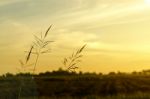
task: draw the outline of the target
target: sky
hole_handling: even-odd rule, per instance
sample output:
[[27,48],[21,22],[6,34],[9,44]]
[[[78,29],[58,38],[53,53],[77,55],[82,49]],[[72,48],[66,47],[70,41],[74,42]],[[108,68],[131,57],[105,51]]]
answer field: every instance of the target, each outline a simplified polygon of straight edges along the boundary
[[25,51],[29,49],[33,41],[34,37],[33,35],[38,35],[42,32],[43,34],[49,26],[53,24],[47,39],[56,41],[49,46],[51,49],[51,53],[40,56],[36,70],[37,73],[40,72],[56,70],[60,67],[66,69],[62,63],[63,58],[70,55],[79,48],[85,44],[88,44],[83,52],[84,58],[83,56],[82,61],[79,65],[79,71],[90,72],[97,72],[107,73],[113,71],[118,72],[116,71],[126,72],[139,71],[147,69],[150,69],[150,26],[150,0],[35,0],[0,0],[0,53],[1,51],[0,60],[0,74],[7,73],[7,72],[16,73],[17,69],[20,65],[18,60],[24,60],[25,55],[26,55]]

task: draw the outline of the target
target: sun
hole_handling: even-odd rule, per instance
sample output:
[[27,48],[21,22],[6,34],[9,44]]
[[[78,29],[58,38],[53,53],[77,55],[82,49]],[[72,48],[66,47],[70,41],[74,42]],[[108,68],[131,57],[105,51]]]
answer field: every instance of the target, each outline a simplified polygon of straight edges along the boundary
[[150,0],[144,0],[146,4],[150,5]]

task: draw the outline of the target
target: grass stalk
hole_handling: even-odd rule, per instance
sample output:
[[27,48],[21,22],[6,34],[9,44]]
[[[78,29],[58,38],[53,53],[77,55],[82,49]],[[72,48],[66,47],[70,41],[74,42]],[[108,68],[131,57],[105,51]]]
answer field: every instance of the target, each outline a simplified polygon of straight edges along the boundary
[[79,68],[77,65],[77,64],[81,62],[81,58],[83,57],[82,52],[86,46],[86,44],[84,45],[74,53],[72,53],[72,55],[70,57],[66,58],[64,58],[63,65],[67,67],[67,70],[74,72],[75,72],[75,70]]
[[[26,67],[29,61],[30,61],[33,54],[36,55],[35,59],[34,64],[31,64],[32,67],[33,65],[32,74],[31,72],[32,76],[32,81],[34,78],[35,71],[39,60],[40,55],[43,54],[50,52],[49,51],[49,49],[47,47],[49,44],[53,42],[54,41],[47,41],[46,38],[47,37],[50,30],[52,26],[52,24],[46,31],[43,37],[43,34],[41,33],[40,37],[39,37],[35,35],[34,34],[35,40],[33,43],[33,44],[29,50],[30,51],[24,51],[28,53],[26,59],[25,58],[25,63],[24,63],[21,61],[20,60],[21,66],[25,72],[25,68],[23,67]],[[22,82],[21,82],[18,95],[18,99],[22,98],[21,97],[22,86]],[[21,77],[20,79],[22,79]]]
[[36,69],[37,64],[39,59],[40,54],[37,54],[35,63],[32,74],[34,74]]

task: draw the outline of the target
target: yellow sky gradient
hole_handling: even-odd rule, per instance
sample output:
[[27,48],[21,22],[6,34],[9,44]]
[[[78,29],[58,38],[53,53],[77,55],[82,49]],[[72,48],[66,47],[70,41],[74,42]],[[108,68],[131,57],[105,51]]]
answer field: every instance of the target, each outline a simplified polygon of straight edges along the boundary
[[55,70],[61,67],[65,69],[61,63],[64,57],[68,56],[74,51],[79,48],[84,44],[88,44],[84,52],[83,51],[84,56],[80,65],[79,71],[100,72],[107,73],[111,71],[115,71],[130,72],[135,70],[138,71],[145,69],[150,69],[150,0],[41,0],[36,0],[36,2],[33,0],[0,0],[0,47],[0,53],[1,51],[0,60],[0,73],[2,74],[8,72],[16,72],[16,69],[19,65],[18,59],[23,59],[25,55],[24,51],[29,49],[31,45],[34,38],[32,34],[40,34],[41,30],[43,33],[51,23],[53,26],[48,36],[48,40],[54,40],[55,42],[50,46],[52,50],[50,54],[48,54],[41,56],[37,68],[37,72]]

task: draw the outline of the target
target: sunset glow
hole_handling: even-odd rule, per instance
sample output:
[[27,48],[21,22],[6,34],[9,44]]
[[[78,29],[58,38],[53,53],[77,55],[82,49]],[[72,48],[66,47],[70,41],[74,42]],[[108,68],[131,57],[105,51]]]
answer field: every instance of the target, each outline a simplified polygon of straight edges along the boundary
[[23,59],[25,55],[25,51],[29,49],[32,43],[34,38],[33,34],[40,35],[41,32],[45,32],[49,25],[54,24],[50,31],[47,39],[55,41],[54,43],[50,45],[51,53],[41,56],[40,60],[37,67],[37,72],[46,71],[50,71],[55,70],[61,67],[65,69],[62,64],[62,58],[66,57],[86,43],[87,45],[83,53],[84,57],[82,62],[79,66],[79,71],[100,72],[107,73],[111,71],[121,71],[126,72],[139,71],[150,68],[150,0],[89,0],[36,0],[36,2],[33,0],[0,0],[0,33],[0,50],[1,54],[0,59],[0,73],[13,72],[13,73],[17,72],[16,68],[20,65],[19,64],[18,60]]

